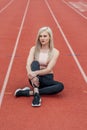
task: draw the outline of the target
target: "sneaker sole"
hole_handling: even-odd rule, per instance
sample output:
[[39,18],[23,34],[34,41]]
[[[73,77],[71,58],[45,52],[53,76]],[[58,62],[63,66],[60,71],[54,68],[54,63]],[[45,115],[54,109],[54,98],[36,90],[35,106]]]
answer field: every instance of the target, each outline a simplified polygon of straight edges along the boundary
[[22,89],[20,88],[15,91],[14,96],[16,96],[16,94],[19,90],[23,91],[24,90],[30,90],[30,88],[28,87],[26,87]]

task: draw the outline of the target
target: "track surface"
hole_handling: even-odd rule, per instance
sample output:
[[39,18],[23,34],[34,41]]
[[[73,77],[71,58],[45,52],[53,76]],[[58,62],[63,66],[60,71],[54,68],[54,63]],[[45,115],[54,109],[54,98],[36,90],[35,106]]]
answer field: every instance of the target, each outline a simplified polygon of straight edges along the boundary
[[[7,0],[1,0],[0,3],[0,130],[26,130],[30,129],[31,130],[87,130],[87,43],[87,11],[86,9],[82,12],[80,7],[76,8],[75,4],[77,5],[81,0],[75,0],[77,1],[71,0],[72,1],[66,0]],[[26,68],[26,62],[28,54],[30,49],[34,44],[38,29],[43,26],[49,26],[52,28],[54,36],[55,47],[60,50],[60,56],[54,70],[55,75],[55,79],[64,82],[65,87],[64,91],[58,95],[50,96],[42,96],[42,106],[38,108],[34,108],[31,106],[32,98],[34,97],[24,98],[14,98],[14,92],[18,87],[30,86],[27,79]],[[85,8],[87,5],[87,1],[83,0],[81,4],[85,4]]]

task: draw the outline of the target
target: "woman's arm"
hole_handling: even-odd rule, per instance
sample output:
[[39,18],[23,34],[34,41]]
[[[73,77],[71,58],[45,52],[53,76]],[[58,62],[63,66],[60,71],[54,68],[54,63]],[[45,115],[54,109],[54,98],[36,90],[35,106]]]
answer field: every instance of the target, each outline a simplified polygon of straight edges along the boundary
[[59,51],[56,49],[54,49],[53,56],[47,67],[47,68],[40,70],[35,71],[35,74],[38,75],[43,75],[47,74],[52,71],[52,70],[56,63],[59,55]]
[[27,76],[28,74],[29,79],[31,79],[37,75],[31,70],[31,63],[32,63],[34,59],[34,55],[35,47],[34,45],[30,50],[29,55],[27,61],[26,67],[27,71]]

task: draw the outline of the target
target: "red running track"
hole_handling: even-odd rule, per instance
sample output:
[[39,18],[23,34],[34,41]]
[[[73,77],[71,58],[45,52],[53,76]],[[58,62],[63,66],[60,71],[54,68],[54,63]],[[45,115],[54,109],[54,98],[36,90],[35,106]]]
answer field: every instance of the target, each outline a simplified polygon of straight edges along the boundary
[[[1,0],[0,5],[0,21],[0,74],[1,72],[0,79],[0,129],[3,130],[20,130],[18,129],[25,130],[29,129],[32,130],[86,130],[87,128],[87,86],[87,62],[86,58],[87,54],[86,48],[87,48],[86,42],[87,26],[87,20],[77,13],[71,8],[64,3],[64,1],[58,0],[16,0],[11,1],[9,0]],[[55,79],[63,82],[65,86],[64,91],[58,95],[50,96],[42,96],[42,106],[38,108],[34,108],[31,106],[32,98],[34,97],[24,98],[14,98],[14,92],[18,87],[30,86],[27,79],[26,68],[26,62],[30,47],[35,43],[36,36],[38,29],[43,26],[49,26],[52,28],[54,36],[55,47],[60,50],[60,56],[54,70],[55,75]]]

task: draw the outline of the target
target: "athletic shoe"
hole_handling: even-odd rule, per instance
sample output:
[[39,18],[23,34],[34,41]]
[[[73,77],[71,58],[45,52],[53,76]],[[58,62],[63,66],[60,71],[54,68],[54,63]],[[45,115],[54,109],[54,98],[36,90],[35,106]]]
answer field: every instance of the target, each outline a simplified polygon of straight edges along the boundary
[[20,88],[15,91],[14,96],[19,97],[23,96],[28,97],[29,95],[30,88],[28,87],[26,87],[22,89]]
[[32,106],[36,106],[37,108],[37,106],[41,106],[41,99],[39,94],[37,93],[35,93],[34,96],[34,98],[32,102]]

